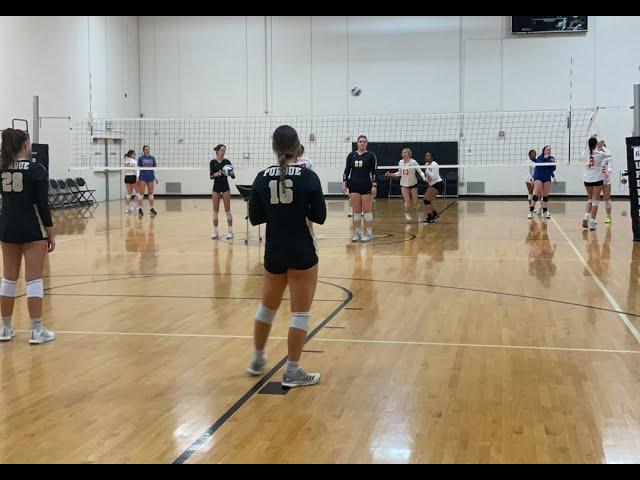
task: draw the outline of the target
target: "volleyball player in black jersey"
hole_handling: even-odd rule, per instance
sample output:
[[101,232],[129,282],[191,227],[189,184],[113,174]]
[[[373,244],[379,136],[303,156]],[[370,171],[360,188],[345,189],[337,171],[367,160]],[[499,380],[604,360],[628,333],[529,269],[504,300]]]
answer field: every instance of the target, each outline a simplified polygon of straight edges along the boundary
[[2,143],[0,149],[0,168],[2,203],[0,215],[0,241],[2,245],[3,261],[3,276],[0,286],[0,306],[3,323],[0,332],[0,341],[9,341],[16,335],[11,323],[16,293],[16,287],[23,255],[25,259],[26,292],[28,308],[31,319],[31,330],[29,344],[39,344],[54,340],[55,334],[42,326],[43,283],[42,278],[43,266],[47,254],[55,249],[55,239],[48,201],[48,174],[43,165],[31,161],[31,148],[28,135],[23,131],[10,128],[2,131]]
[[[346,165],[343,176],[343,192],[350,195],[355,233],[352,242],[368,242],[372,240],[373,215],[372,210],[373,199],[377,193],[377,187],[375,173],[377,162],[376,154],[367,150],[368,141],[366,136],[362,135],[357,138],[357,151],[352,152],[347,156]],[[363,216],[366,230],[364,234],[361,233],[361,220]]]
[[214,180],[212,196],[213,214],[213,228],[212,239],[219,239],[218,226],[218,220],[220,201],[222,199],[224,205],[228,227],[227,240],[233,239],[233,219],[230,210],[230,204],[231,196],[227,172],[233,172],[232,167],[230,171],[229,168],[233,166],[230,161],[224,157],[226,152],[226,146],[222,144],[218,144],[214,149],[215,153],[215,157],[210,163],[210,178]]
[[277,128],[273,134],[272,147],[277,156],[278,163],[259,172],[253,184],[249,204],[249,217],[253,225],[266,223],[266,237],[262,302],[257,311],[254,324],[254,354],[247,371],[253,375],[260,375],[267,363],[264,351],[274,317],[281,303],[285,288],[289,286],[291,301],[291,319],[288,334],[288,359],[282,383],[283,387],[295,387],[317,384],[321,378],[319,373],[307,373],[298,365],[309,326],[309,312],[316,289],[318,270],[318,259],[315,240],[310,226],[311,222],[323,224],[326,218],[326,206],[319,178],[313,171],[296,164],[300,149],[298,134],[292,127],[284,125]]

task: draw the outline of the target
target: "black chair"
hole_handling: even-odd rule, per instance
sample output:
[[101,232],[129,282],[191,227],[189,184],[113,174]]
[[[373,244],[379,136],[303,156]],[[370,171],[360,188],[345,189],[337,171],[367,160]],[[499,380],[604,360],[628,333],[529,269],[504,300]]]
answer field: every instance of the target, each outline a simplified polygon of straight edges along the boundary
[[81,177],[76,177],[75,182],[78,187],[79,191],[84,193],[87,204],[91,204],[98,203],[94,196],[96,189],[89,189],[87,184],[85,180]]
[[69,206],[80,205],[75,195],[69,191],[65,181],[61,179],[57,180],[59,189],[63,197],[63,203],[64,207]]
[[63,194],[61,194],[57,181],[53,179],[49,179],[49,189],[48,193],[49,205],[52,208],[56,208],[60,207],[64,205],[63,198]]
[[67,187],[70,192],[74,195],[75,199],[79,204],[84,205],[89,203],[86,190],[80,190],[75,181],[71,178],[67,178],[65,181]]

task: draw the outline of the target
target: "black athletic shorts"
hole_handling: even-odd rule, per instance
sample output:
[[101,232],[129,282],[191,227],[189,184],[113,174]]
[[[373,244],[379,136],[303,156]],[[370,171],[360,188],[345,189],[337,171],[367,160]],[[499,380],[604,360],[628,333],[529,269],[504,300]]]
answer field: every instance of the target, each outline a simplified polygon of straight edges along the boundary
[[228,185],[214,184],[213,188],[213,192],[221,194],[231,191]]
[[268,251],[265,251],[264,260],[264,267],[269,273],[277,275],[286,273],[289,269],[300,270],[307,270],[318,264],[318,258],[314,247],[304,249],[302,252],[298,251],[296,255],[288,255],[284,259],[282,255],[278,255]]
[[356,193],[362,195],[370,195],[372,192],[372,183],[370,182],[364,183],[366,182],[356,182],[348,181],[347,186],[350,193]]
[[604,182],[603,180],[599,180],[601,181],[593,182],[584,182],[585,187],[603,186]]
[[135,184],[137,183],[137,179],[136,175],[125,175],[124,179],[124,183],[127,184]]
[[434,188],[438,190],[439,194],[443,194],[442,193],[444,189],[444,185],[443,181],[440,181],[431,186],[430,184],[429,188]]

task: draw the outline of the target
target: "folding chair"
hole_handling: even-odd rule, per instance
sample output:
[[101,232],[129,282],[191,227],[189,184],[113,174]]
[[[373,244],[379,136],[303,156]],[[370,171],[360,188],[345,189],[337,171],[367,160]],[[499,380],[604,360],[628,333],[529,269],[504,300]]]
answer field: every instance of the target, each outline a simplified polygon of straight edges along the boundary
[[61,179],[57,180],[60,191],[63,196],[63,202],[64,206],[71,206],[78,205],[79,203],[76,198],[74,194],[71,193],[67,187],[66,182]]
[[80,190],[75,181],[71,178],[67,178],[65,181],[67,187],[70,192],[74,195],[75,199],[79,204],[83,205],[89,203],[86,196],[88,192],[85,190]]
[[87,203],[91,204],[98,203],[94,197],[95,189],[89,189],[87,184],[85,180],[81,177],[76,177],[75,182],[78,187],[79,191],[84,193],[85,197]]
[[53,208],[57,208],[63,206],[64,206],[63,195],[60,191],[57,180],[51,179],[49,181],[49,189],[48,194],[49,202],[49,206]]

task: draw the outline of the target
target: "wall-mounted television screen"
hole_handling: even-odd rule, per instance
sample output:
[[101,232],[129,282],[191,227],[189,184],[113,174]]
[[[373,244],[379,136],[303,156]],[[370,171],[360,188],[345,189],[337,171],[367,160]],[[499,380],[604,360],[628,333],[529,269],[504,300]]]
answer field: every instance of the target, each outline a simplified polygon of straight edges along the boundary
[[518,34],[541,33],[561,33],[586,32],[588,25],[588,16],[512,16],[512,34]]

